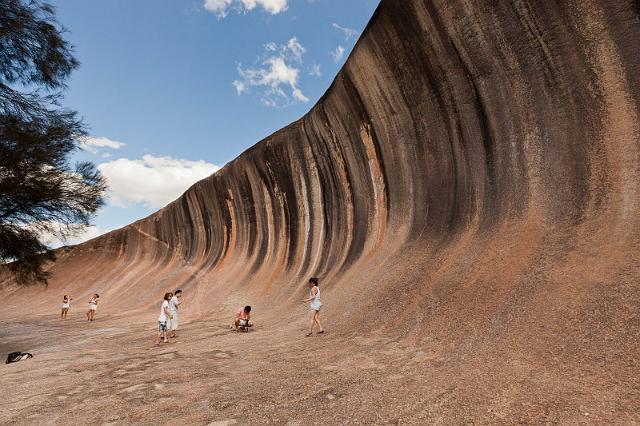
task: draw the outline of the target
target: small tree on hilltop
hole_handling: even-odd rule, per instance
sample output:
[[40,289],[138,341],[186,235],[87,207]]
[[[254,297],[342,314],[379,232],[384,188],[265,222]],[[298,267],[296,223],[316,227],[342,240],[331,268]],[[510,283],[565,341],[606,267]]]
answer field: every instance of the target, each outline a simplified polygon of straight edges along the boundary
[[1,0],[0,5],[0,262],[7,264],[16,275],[19,282],[46,281],[47,275],[43,269],[44,261],[54,259],[42,237],[46,234],[64,239],[75,235],[89,224],[92,218],[103,203],[103,195],[106,187],[104,179],[92,163],[82,162],[71,166],[69,158],[78,146],[78,139],[86,134],[85,129],[75,112],[60,107],[58,102],[67,77],[80,64],[73,56],[72,46],[62,37],[63,30],[56,20],[54,8],[39,0]]

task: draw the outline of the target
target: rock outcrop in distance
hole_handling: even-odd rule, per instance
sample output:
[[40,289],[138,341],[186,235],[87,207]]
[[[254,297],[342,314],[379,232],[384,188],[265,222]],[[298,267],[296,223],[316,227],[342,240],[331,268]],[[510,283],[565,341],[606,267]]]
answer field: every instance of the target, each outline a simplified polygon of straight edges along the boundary
[[211,309],[234,308],[246,300],[277,318],[295,317],[308,277],[320,276],[328,320],[338,330],[341,324],[366,324],[366,332],[396,333],[419,342],[440,341],[439,351],[455,355],[470,350],[517,350],[541,356],[583,357],[620,366],[620,374],[631,373],[624,354],[639,353],[640,261],[640,8],[632,0],[591,0],[558,2],[430,0],[383,0],[334,83],[308,114],[253,146],[218,172],[194,185],[175,201],[149,217],[75,247],[59,251],[49,287],[9,288],[9,312],[44,312],[65,291],[80,299],[97,291],[105,301],[102,312],[126,313],[155,308],[165,290],[183,287],[193,315],[205,316]]

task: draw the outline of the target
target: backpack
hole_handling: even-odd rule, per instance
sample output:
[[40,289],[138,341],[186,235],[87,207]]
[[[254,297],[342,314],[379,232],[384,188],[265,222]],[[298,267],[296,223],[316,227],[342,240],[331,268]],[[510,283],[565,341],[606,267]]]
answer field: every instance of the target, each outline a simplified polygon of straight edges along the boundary
[[6,364],[7,364],[20,361],[34,357],[33,356],[33,355],[29,353],[15,352],[11,352],[7,357]]

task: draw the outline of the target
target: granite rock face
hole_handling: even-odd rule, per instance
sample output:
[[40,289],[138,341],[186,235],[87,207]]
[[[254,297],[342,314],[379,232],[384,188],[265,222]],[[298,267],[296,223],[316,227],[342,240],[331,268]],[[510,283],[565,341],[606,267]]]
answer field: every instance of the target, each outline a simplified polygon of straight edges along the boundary
[[[261,141],[154,215],[78,246],[60,251],[47,293],[73,292],[80,297],[98,291],[104,299],[119,300],[117,312],[154,309],[165,290],[182,287],[196,316],[227,305],[233,308],[247,300],[275,315],[286,315],[298,304],[309,276],[318,276],[334,321],[371,320],[370,330],[398,330],[422,338],[444,339],[446,350],[501,341],[518,347],[538,340],[552,346],[559,334],[573,344],[599,345],[604,336],[617,339],[625,350],[638,349],[638,327],[629,327],[640,306],[640,119],[640,6],[631,0],[537,2],[520,0],[383,0],[348,60],[325,95],[304,117]],[[32,298],[41,289],[31,288],[13,290],[9,300],[44,308],[47,302]]]

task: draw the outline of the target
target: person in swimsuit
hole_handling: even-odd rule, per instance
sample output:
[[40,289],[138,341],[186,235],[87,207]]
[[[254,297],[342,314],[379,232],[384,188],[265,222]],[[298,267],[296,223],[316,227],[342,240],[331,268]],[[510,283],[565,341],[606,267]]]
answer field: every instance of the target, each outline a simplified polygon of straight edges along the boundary
[[307,303],[310,302],[310,308],[311,312],[310,321],[310,327],[309,331],[306,335],[306,337],[310,337],[312,335],[315,324],[317,324],[319,329],[318,334],[325,333],[320,322],[319,317],[322,304],[320,300],[320,292],[318,284],[318,278],[313,277],[308,280],[308,286],[310,289],[310,297],[303,300],[303,303]]
[[63,301],[61,311],[61,319],[65,319],[67,316],[68,311],[70,307],[70,300],[74,300],[67,295],[63,295]]
[[246,331],[254,325],[250,318],[251,306],[246,306],[240,308],[236,315],[234,322],[235,328],[237,332],[241,330]]
[[94,294],[89,303],[89,308],[86,314],[87,318],[89,321],[93,321],[96,313],[99,296],[98,294]]
[[178,328],[179,323],[178,308],[181,303],[182,290],[179,289],[175,291],[173,296],[169,302],[169,310],[172,316],[170,323],[170,332],[169,337],[172,338],[176,337],[176,331]]

